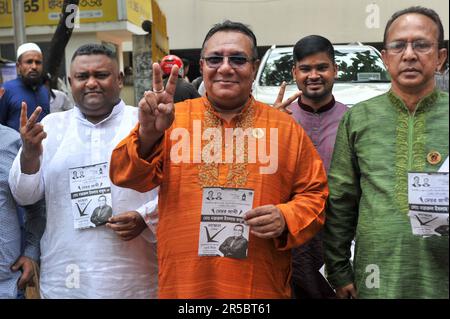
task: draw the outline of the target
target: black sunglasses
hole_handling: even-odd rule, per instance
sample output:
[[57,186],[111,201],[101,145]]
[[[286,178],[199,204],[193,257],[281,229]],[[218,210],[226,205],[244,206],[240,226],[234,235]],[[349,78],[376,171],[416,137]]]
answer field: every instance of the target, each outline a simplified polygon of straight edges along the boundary
[[243,67],[246,63],[254,61],[254,58],[249,58],[245,56],[225,56],[216,55],[212,56],[202,57],[202,58],[206,63],[208,67],[213,68],[219,68],[224,62],[225,58],[229,59],[228,60],[229,65],[234,69]]

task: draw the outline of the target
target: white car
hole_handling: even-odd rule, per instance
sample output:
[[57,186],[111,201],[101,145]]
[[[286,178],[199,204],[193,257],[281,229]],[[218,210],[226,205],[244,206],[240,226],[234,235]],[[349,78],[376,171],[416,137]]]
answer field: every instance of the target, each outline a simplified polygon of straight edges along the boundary
[[[336,100],[350,107],[358,102],[363,101],[384,93],[390,89],[390,77],[382,60],[380,52],[373,47],[361,44],[334,45],[335,53],[335,60],[338,66],[338,76],[334,84],[333,90],[333,94]],[[298,89],[292,75],[293,57],[293,47],[278,47],[272,46],[266,53],[263,58],[253,85],[253,94],[256,100],[272,105],[275,101],[282,82],[286,81],[287,85],[284,99],[286,99],[294,94]]]

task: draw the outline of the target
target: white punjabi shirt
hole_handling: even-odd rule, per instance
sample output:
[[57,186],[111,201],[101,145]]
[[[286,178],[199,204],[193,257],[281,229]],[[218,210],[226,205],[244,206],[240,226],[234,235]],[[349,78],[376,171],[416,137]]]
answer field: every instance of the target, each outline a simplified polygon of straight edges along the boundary
[[40,169],[35,175],[22,174],[20,166],[20,150],[13,164],[10,174],[9,181],[12,193],[18,203],[24,205],[33,203],[45,196],[47,209],[47,219],[45,232],[41,240],[41,294],[43,298],[157,298],[157,266],[155,229],[157,222],[157,198],[158,190],[142,193],[116,186],[111,183],[111,191],[113,215],[129,211],[138,211],[144,218],[148,226],[141,235],[130,241],[122,241],[114,231],[104,226],[79,230],[74,227],[71,199],[69,168],[84,166],[107,162],[108,170],[112,150],[129,132],[136,124],[138,119],[137,108],[125,105],[122,100],[107,118],[96,124],[89,122],[77,107],[65,112],[60,112],[47,115],[42,121],[47,137],[43,142],[43,152]]

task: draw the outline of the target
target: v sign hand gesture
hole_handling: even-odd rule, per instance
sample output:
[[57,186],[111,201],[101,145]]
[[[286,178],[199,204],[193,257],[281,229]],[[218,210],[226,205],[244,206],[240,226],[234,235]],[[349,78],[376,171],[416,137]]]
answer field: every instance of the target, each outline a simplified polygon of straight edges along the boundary
[[302,91],[299,91],[289,98],[283,102],[283,100],[286,88],[287,83],[284,80],[281,85],[280,90],[275,101],[273,106],[277,109],[283,112],[285,112],[292,115],[292,111],[287,108],[292,102],[302,95]]
[[43,152],[42,140],[46,138],[47,134],[44,130],[43,125],[36,122],[42,110],[42,108],[38,106],[28,120],[27,115],[27,103],[22,102],[20,118],[20,135],[23,143],[21,157],[20,159],[22,172],[26,174],[35,174],[39,170],[40,164],[40,157]]
[[146,91],[143,98],[139,101],[139,141],[140,145],[139,150],[139,154],[141,158],[146,158],[151,151],[155,144],[164,134],[165,130],[171,126],[174,120],[174,96],[178,74],[178,66],[173,66],[165,89],[163,84],[162,71],[158,63],[153,63],[153,91]]

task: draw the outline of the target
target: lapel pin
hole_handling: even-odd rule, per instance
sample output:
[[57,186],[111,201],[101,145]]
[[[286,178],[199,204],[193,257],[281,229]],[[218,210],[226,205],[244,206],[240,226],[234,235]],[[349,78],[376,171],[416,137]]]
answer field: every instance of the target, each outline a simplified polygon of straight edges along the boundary
[[428,153],[427,158],[428,163],[432,165],[436,165],[440,163],[442,159],[442,157],[440,153],[436,151],[432,151]]

